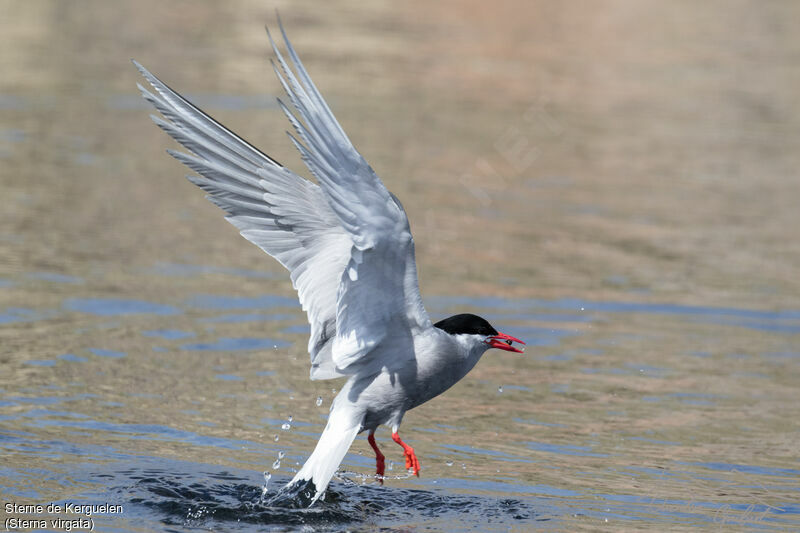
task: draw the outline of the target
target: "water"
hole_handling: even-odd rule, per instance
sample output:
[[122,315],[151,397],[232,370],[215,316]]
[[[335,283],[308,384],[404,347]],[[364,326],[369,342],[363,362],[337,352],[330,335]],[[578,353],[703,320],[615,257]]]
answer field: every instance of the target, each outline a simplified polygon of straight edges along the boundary
[[[207,319],[229,312],[228,305],[208,306],[186,322],[196,307],[191,297],[164,318],[159,302],[97,300],[78,314],[67,304],[55,315],[39,321],[44,326],[65,322],[108,332],[108,317],[124,317],[118,328],[131,334],[108,340],[102,349],[78,335],[67,353],[46,359],[17,353],[16,371],[2,377],[0,407],[5,462],[0,477],[5,501],[40,503],[106,503],[123,506],[122,516],[98,515],[93,519],[107,527],[255,529],[268,524],[336,531],[371,524],[398,530],[411,525],[469,531],[592,526],[607,521],[620,527],[716,526],[721,523],[775,529],[800,525],[800,461],[795,457],[797,353],[789,351],[795,339],[791,330],[700,320],[696,317],[756,316],[760,323],[800,327],[800,314],[793,308],[766,313],[745,309],[602,302],[496,298],[491,301],[433,297],[426,304],[436,317],[461,309],[486,311],[503,330],[532,341],[552,330],[569,332],[522,355],[489,352],[469,378],[435,402],[409,413],[402,428],[422,460],[422,477],[390,476],[382,488],[370,478],[374,461],[364,438],[357,439],[325,501],[311,511],[267,504],[263,498],[263,466],[271,465],[267,497],[288,480],[310,452],[325,423],[321,399],[334,396],[328,384],[307,382],[303,334],[289,335],[279,346],[210,347],[200,350],[182,342],[189,336],[233,339],[241,323],[217,323],[213,332],[206,331]],[[571,322],[565,314],[557,327],[542,312],[585,310]],[[400,456],[385,432],[378,439],[388,456]],[[284,309],[298,324],[304,319],[299,310]],[[263,329],[280,329],[281,321],[259,323]],[[667,358],[660,346],[671,346]]]
[[[282,132],[287,126],[267,97],[278,88],[265,64],[266,45],[260,23],[272,21],[272,5],[193,3],[190,17],[152,5],[97,2],[79,9],[60,2],[12,3],[10,16],[0,19],[3,77],[0,81],[0,369],[0,520],[89,519],[101,530],[130,531],[330,531],[731,530],[795,530],[800,528],[800,291],[796,245],[800,122],[795,110],[800,41],[793,30],[794,3],[777,1],[756,10],[723,2],[681,6],[620,1],[601,13],[582,11],[576,4],[512,3],[463,9],[451,4],[280,7],[298,49],[355,142],[407,208],[415,234],[423,295],[432,318],[472,311],[528,344],[525,354],[490,351],[467,378],[441,397],[407,414],[400,432],[422,461],[420,478],[404,473],[402,453],[383,428],[376,435],[388,462],[384,486],[373,480],[374,456],[363,435],[357,438],[324,500],[311,509],[272,499],[313,450],[340,382],[309,382],[306,322],[282,268],[237,236],[163,152],[170,142],[147,120],[127,58],[134,56],[177,88],[198,96],[208,111],[288,165],[301,168]],[[109,506],[123,511],[76,515],[62,510],[67,503]],[[61,505],[60,513],[7,511],[6,504],[46,505]]]

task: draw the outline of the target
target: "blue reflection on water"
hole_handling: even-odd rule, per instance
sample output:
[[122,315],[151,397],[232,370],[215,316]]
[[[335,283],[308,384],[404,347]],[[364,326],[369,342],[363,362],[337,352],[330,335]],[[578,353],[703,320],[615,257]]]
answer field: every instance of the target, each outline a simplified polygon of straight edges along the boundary
[[43,366],[47,367],[51,366],[55,366],[56,362],[57,361],[46,359],[48,360],[31,360],[25,361],[25,364],[35,366]]
[[294,320],[298,317],[294,315],[283,314],[243,313],[241,314],[225,314],[201,319],[200,322],[213,323],[233,323],[256,322],[266,322],[279,321]]
[[255,350],[286,347],[291,345],[291,343],[281,340],[266,338],[219,338],[216,342],[206,343],[194,343],[181,345],[181,349],[188,350]]
[[50,272],[34,272],[28,274],[28,277],[32,279],[57,283],[66,283],[73,284],[82,283],[84,279],[77,277],[58,273]]
[[296,298],[291,298],[275,295],[266,295],[255,297],[247,297],[216,295],[197,295],[187,301],[187,305],[197,308],[206,309],[231,310],[236,309],[269,309],[277,307],[300,307]]
[[535,425],[547,427],[563,428],[568,426],[564,424],[544,422],[533,419],[528,419],[514,418],[513,420],[518,423],[530,425]]
[[283,329],[281,333],[292,334],[310,334],[310,326],[306,324],[299,324],[295,325],[289,326]]
[[494,460],[528,463],[535,462],[529,459],[499,451],[476,447],[453,444],[441,444],[440,447],[445,450],[458,452],[463,455],[473,454],[474,455],[491,456]]
[[160,329],[158,330],[152,330],[142,331],[142,335],[146,337],[152,337],[161,338],[169,340],[174,340],[194,337],[195,333],[186,331],[169,329]]
[[591,447],[575,445],[564,445],[538,442],[534,441],[524,443],[530,448],[536,451],[574,456],[593,457],[608,457],[609,454],[593,452]]
[[215,376],[215,380],[216,379],[224,381],[243,381],[243,378],[239,376],[231,374],[218,374]]
[[126,356],[125,352],[116,351],[112,350],[96,348],[88,348],[88,351],[95,355],[103,357],[114,358],[122,358]]
[[740,464],[734,464],[719,462],[696,462],[692,463],[684,462],[679,462],[678,464],[698,466],[712,470],[728,472],[738,472],[750,474],[800,478],[800,469],[779,468]]
[[36,320],[40,318],[40,313],[33,309],[17,307],[7,308],[4,312],[0,313],[0,324],[4,323],[25,322]]
[[79,356],[77,356],[73,354],[68,353],[66,354],[62,354],[58,356],[58,359],[70,362],[86,362],[87,360],[86,358]]
[[181,311],[174,307],[145,301],[125,299],[107,298],[72,298],[67,300],[63,303],[63,307],[68,310],[103,316],[114,316],[130,314],[145,314],[168,315],[177,314]]

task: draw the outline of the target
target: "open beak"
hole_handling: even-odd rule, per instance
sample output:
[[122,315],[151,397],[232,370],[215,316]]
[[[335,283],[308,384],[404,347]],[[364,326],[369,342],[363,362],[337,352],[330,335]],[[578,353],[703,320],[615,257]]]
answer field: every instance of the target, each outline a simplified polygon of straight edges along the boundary
[[518,353],[523,353],[525,348],[519,349],[512,344],[517,343],[525,346],[524,342],[512,336],[499,332],[497,335],[489,337],[485,342],[492,348],[496,348],[507,351]]

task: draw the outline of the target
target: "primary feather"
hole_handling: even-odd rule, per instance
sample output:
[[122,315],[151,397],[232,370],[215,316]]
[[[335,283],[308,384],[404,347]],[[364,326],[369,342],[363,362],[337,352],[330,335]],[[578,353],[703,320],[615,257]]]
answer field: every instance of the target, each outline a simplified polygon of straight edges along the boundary
[[242,235],[286,266],[312,328],[309,343],[312,379],[327,379],[353,373],[370,364],[370,354],[386,337],[388,329],[399,320],[412,329],[431,325],[419,296],[413,241],[404,209],[353,146],[321,96],[281,27],[291,66],[269,36],[280,69],[275,70],[298,117],[281,103],[282,108],[301,139],[292,139],[319,185],[304,179],[267,156],[204,113],[135,61],[135,65],[155,90],[155,94],[139,85],[142,94],[165,118],[153,117],[154,122],[190,152],[168,151],[199,175],[187,178],[208,193],[208,199],[227,213],[226,219],[240,230]]

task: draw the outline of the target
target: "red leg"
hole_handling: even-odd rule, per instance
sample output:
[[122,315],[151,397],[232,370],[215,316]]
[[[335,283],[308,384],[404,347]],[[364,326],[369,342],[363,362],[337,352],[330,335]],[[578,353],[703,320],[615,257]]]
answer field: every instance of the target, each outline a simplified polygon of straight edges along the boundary
[[374,438],[374,432],[370,432],[368,436],[368,441],[371,446],[376,454],[376,476],[380,483],[383,484],[383,480],[385,469],[385,457],[380,451]]
[[412,447],[404,443],[397,432],[392,433],[392,439],[398,444],[403,447],[406,461],[406,469],[412,468],[415,475],[419,476],[420,467],[418,460]]

